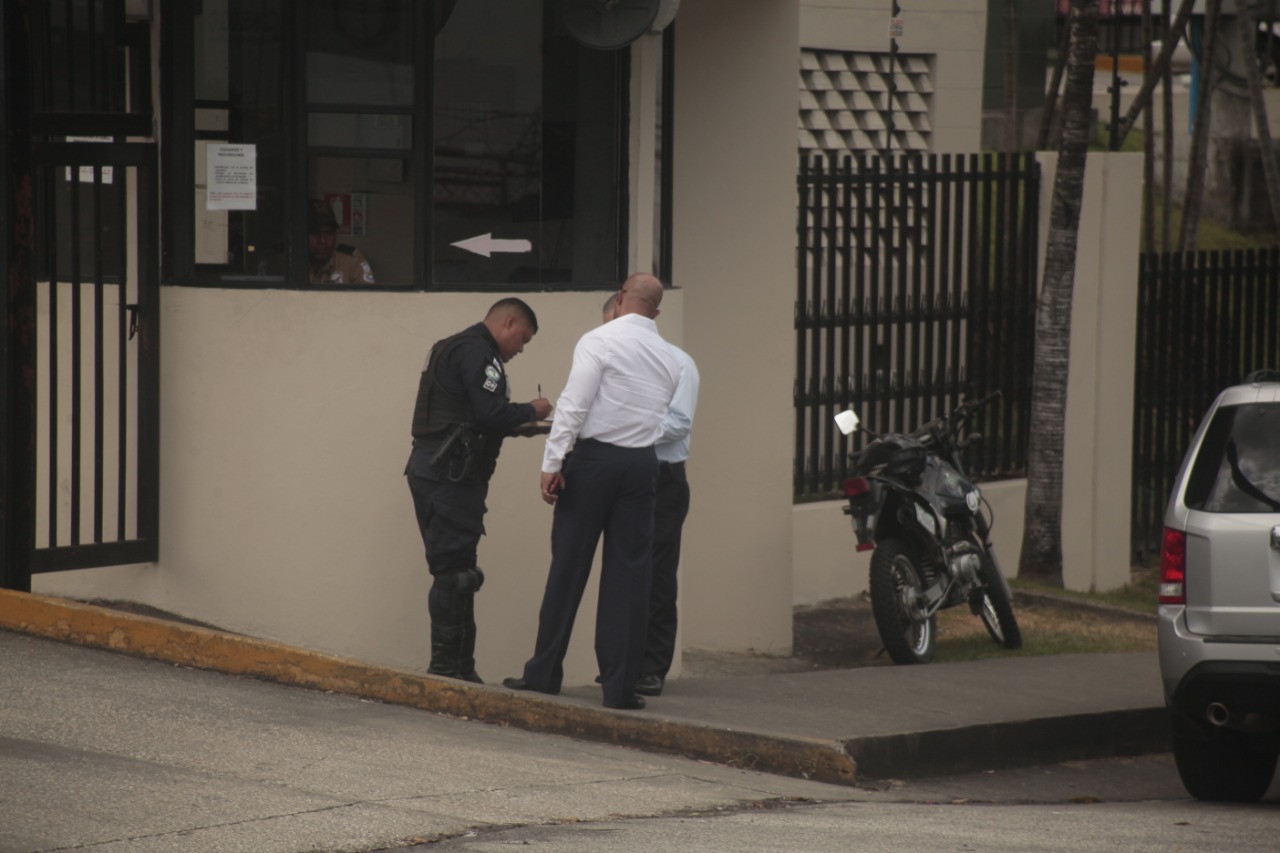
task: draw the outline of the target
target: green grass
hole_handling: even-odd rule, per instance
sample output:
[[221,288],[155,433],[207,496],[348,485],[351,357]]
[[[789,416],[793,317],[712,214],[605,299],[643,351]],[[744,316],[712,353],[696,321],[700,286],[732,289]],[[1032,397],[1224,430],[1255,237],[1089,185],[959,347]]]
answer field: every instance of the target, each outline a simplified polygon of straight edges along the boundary
[[[1119,149],[1120,152],[1132,152],[1141,153],[1144,148],[1144,136],[1142,132],[1137,130],[1131,130],[1126,136]],[[1088,147],[1090,151],[1109,151],[1111,135],[1109,128],[1103,124],[1099,124],[1097,134]]]
[[1010,580],[1010,585],[1016,590],[1023,590],[1027,592],[1048,594],[1081,601],[1097,603],[1141,612],[1154,614],[1157,610],[1158,577],[1156,571],[1142,570],[1133,572],[1129,583],[1118,589],[1105,592],[1087,592],[1067,590],[1024,579],[1015,578]]
[[[996,645],[979,620],[962,607],[941,611],[938,616],[939,632],[936,659],[942,663],[1019,656],[1040,656],[1070,654],[1096,654],[1153,651],[1156,647],[1156,629],[1154,621],[1116,615],[1103,609],[1092,611],[1038,603],[1029,605],[1015,604],[1014,610],[1023,636],[1023,649],[1011,651]],[[1153,614],[1156,609],[1158,579],[1153,571],[1136,572],[1133,582],[1121,589],[1106,593],[1073,592],[1016,579],[1010,582],[1015,590],[1046,593],[1055,596]]]

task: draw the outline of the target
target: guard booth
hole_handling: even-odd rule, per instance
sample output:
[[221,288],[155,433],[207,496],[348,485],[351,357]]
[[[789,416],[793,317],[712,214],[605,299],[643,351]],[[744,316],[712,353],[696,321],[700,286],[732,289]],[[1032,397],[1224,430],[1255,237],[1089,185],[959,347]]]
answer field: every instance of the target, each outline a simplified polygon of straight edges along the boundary
[[[430,344],[475,322],[497,298],[520,295],[538,312],[541,332],[509,369],[515,399],[559,394],[577,338],[598,323],[600,305],[630,271],[653,271],[668,284],[658,328],[697,359],[705,386],[691,472],[701,484],[684,540],[684,639],[700,648],[785,650],[790,645],[790,409],[794,262],[798,0],[746,5],[725,0],[543,0],[5,0],[3,14],[0,262],[7,273],[1,345],[3,420],[0,587],[76,599],[131,601],[244,633],[394,666],[425,666],[429,579],[404,477],[413,395]],[[477,603],[478,661],[490,680],[513,671],[531,650],[549,555],[550,510],[536,498],[541,439],[507,441],[492,486],[479,560],[490,580]],[[569,680],[588,684],[595,673],[589,630],[580,631],[565,662]],[[334,280],[334,253],[363,258],[373,280]],[[743,420],[742,402],[774,400]],[[590,587],[579,619],[595,618]]]
[[[158,557],[159,281],[184,286],[305,289],[318,284],[409,291],[609,287],[625,274],[626,87],[631,68],[625,45],[670,23],[675,3],[641,3],[610,17],[590,3],[524,3],[388,0],[355,5],[337,0],[207,0],[198,4],[137,0],[6,3],[7,106],[13,153],[30,161],[8,175],[18,189],[16,219],[34,238],[10,271],[27,282],[14,316],[30,312],[33,336],[12,339],[9,365],[32,432],[10,448],[14,490],[12,552],[7,587],[28,588],[28,573],[155,561]],[[316,201],[333,213],[335,251],[361,257],[369,273],[356,283],[317,278],[307,212]],[[24,538],[34,544],[27,568],[21,567]]]

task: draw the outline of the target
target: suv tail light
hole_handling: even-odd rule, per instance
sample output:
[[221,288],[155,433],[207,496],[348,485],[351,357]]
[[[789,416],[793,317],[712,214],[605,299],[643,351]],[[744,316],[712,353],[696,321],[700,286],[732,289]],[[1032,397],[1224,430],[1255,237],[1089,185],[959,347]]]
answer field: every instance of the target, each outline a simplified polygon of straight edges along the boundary
[[1159,604],[1185,604],[1186,536],[1184,532],[1165,527],[1162,538],[1159,596]]

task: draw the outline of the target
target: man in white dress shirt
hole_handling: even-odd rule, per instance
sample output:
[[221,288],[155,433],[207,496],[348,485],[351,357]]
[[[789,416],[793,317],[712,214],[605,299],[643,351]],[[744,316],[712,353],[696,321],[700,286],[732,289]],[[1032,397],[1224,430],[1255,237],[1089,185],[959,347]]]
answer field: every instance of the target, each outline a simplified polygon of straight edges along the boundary
[[[662,430],[654,449],[659,461],[647,642],[640,675],[635,690],[642,696],[660,696],[673,661],[678,627],[678,572],[683,526],[690,507],[690,491],[686,474],[686,463],[689,457],[691,431],[696,408],[700,377],[694,360],[683,350],[667,342],[680,364],[680,374],[674,398],[661,424]],[[602,309],[602,318],[605,323],[616,318],[616,294],[608,299]]]
[[644,700],[634,692],[646,643],[658,460],[653,448],[679,381],[680,363],[655,327],[663,290],[657,277],[640,272],[629,277],[618,293],[616,319],[582,335],[575,348],[571,371],[556,408],[542,463],[541,491],[544,501],[555,505],[552,533],[552,560],[541,609],[534,654],[525,665],[522,677],[504,679],[505,687],[555,694],[561,689],[564,658],[597,545],[603,533],[604,543],[595,639],[605,707],[628,709],[644,708]]

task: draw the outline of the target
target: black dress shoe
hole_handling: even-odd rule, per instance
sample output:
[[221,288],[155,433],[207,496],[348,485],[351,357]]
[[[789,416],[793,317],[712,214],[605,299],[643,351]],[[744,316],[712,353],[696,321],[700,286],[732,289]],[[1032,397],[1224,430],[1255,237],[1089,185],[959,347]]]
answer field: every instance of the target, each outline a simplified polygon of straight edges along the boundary
[[503,686],[511,689],[525,691],[532,691],[536,689],[523,678],[519,677],[508,677],[503,679]]
[[605,707],[614,709],[633,710],[640,710],[646,708],[646,702],[641,696],[633,694],[629,697],[617,703],[612,703],[606,700],[603,703]]
[[646,696],[660,696],[664,687],[664,679],[660,676],[656,674],[647,674],[641,676],[637,681],[634,688],[636,693]]

